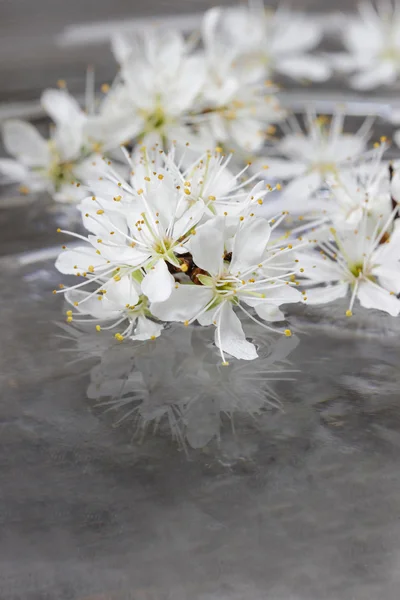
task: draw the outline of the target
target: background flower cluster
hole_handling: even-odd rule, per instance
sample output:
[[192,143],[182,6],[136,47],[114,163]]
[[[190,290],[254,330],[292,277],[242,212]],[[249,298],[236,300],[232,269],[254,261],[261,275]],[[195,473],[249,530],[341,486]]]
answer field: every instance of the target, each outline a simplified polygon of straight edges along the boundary
[[246,6],[229,9],[214,8],[206,13],[199,31],[186,38],[176,31],[160,29],[142,36],[117,35],[111,45],[120,69],[111,85],[104,85],[96,96],[93,73],[88,71],[86,105],[83,109],[64,87],[44,91],[41,103],[53,122],[49,139],[44,139],[31,124],[17,120],[6,121],[3,128],[4,144],[12,158],[0,159],[0,175],[5,183],[18,183],[23,193],[47,190],[56,201],[77,203],[87,235],[70,233],[76,241],[63,248],[56,264],[61,273],[79,278],[62,285],[55,293],[64,293],[69,304],[67,320],[91,321],[97,330],[112,329],[117,340],[158,338],[168,321],[215,327],[215,343],[226,365],[230,356],[248,360],[257,358],[257,344],[245,336],[239,315],[289,338],[291,334],[282,306],[293,303],[320,304],[347,298],[346,316],[352,316],[357,304],[398,316],[400,309],[400,235],[397,217],[400,192],[397,165],[384,159],[389,140],[371,140],[371,119],[367,119],[355,133],[346,133],[344,114],[318,115],[311,107],[299,118],[282,109],[274,80],[276,75],[317,82],[326,81],[335,70],[347,73],[350,86],[363,90],[396,81],[400,70],[400,12],[397,6],[361,4],[358,19],[349,19],[341,34],[346,52],[331,54],[314,52],[323,37],[318,23],[282,8],[270,13],[261,3],[253,2]]

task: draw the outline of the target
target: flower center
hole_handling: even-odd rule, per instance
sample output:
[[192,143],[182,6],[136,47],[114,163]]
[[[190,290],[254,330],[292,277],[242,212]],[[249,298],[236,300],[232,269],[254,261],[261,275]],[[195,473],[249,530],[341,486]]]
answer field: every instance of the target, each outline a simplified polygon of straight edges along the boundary
[[399,48],[395,46],[389,46],[383,50],[380,55],[381,60],[397,63],[397,64],[400,63],[400,48]]
[[162,108],[161,104],[157,104],[153,111],[148,111],[144,110],[140,112],[145,122],[144,127],[144,133],[150,133],[148,132],[158,131],[162,130],[165,126],[167,122],[167,118],[163,108]]

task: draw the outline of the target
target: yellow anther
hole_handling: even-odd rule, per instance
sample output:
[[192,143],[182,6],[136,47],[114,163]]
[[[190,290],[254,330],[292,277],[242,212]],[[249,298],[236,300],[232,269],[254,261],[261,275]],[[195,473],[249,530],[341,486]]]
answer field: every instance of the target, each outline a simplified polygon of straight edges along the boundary
[[104,93],[108,93],[110,90],[110,85],[106,83],[103,83],[101,86],[101,91]]
[[284,335],[287,337],[291,337],[292,335],[292,333],[290,329],[285,329],[284,331]]
[[89,265],[88,270],[91,274],[92,273],[94,272],[94,267],[93,265]]
[[104,210],[102,209],[100,209],[96,211],[98,215],[102,215],[104,212]]
[[115,339],[116,339],[121,342],[124,340],[124,336],[123,336],[119,333],[117,333],[114,335]]
[[116,196],[112,199],[116,202],[120,202],[122,198],[122,196],[120,195]]
[[181,271],[183,272],[187,272],[189,268],[187,264],[185,263],[184,262],[181,266]]
[[352,317],[353,315],[352,311],[351,310],[347,310],[345,314],[346,314],[346,317]]
[[57,82],[57,86],[61,89],[65,89],[66,87],[66,81],[62,79],[59,79]]
[[101,330],[101,326],[100,325],[96,325],[96,331],[100,332]]
[[72,316],[68,316],[67,318],[67,322],[69,323],[73,321],[73,317]]
[[276,187],[276,190],[280,191],[282,188],[281,184],[277,183],[275,187]]

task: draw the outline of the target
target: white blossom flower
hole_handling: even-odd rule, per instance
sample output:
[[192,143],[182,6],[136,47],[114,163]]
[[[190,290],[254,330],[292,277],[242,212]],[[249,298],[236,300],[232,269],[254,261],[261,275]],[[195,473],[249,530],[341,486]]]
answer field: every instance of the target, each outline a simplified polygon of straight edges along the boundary
[[282,158],[267,157],[256,163],[256,167],[263,164],[269,178],[290,181],[284,186],[282,201],[287,209],[291,211],[302,212],[308,207],[307,201],[325,184],[327,177],[338,176],[345,169],[351,166],[365,152],[370,128],[370,121],[366,120],[357,133],[353,134],[343,133],[344,114],[340,113],[335,114],[331,122],[327,117],[317,117],[308,111],[305,116],[306,126],[306,132],[303,132],[295,117],[289,122],[286,135],[274,145],[274,153],[286,157]]
[[369,90],[382,85],[392,85],[398,78],[400,71],[400,6],[396,0],[392,5],[388,2],[378,2],[376,8],[372,2],[364,1],[359,3],[359,16],[355,19],[347,18],[343,21],[342,38],[347,50],[347,54],[332,55],[332,63],[339,70],[352,73],[348,80],[351,86],[360,90]]
[[353,229],[357,228],[365,217],[366,221],[366,233],[371,236],[377,223],[385,224],[396,204],[392,196],[393,184],[391,186],[389,166],[380,160],[385,147],[380,146],[372,156],[370,161],[365,160],[361,164],[350,169],[341,171],[338,175],[327,179],[331,193],[326,200],[326,208],[325,212],[334,227],[340,230]]
[[196,54],[189,54],[190,47],[179,33],[175,31],[156,30],[127,40],[121,33],[114,40],[113,47],[115,55],[120,64],[120,76],[115,83],[113,109],[112,115],[106,111],[89,119],[88,129],[94,133],[98,131],[106,133],[113,128],[119,131],[124,140],[139,139],[146,144],[159,143],[168,147],[174,139],[184,147],[187,142],[198,143],[202,150],[207,146],[199,142],[199,136],[195,136],[190,125],[189,113],[193,110],[196,100],[204,83],[205,69],[203,56]]
[[[241,359],[252,360],[257,356],[256,348],[251,342],[247,341],[238,317],[233,310],[234,305],[239,307],[246,315],[250,314],[243,303],[253,307],[258,315],[265,320],[281,320],[283,316],[276,314],[276,309],[282,304],[301,301],[301,294],[291,286],[287,278],[291,275],[286,265],[279,264],[279,260],[283,252],[290,252],[289,247],[279,253],[266,249],[271,233],[271,227],[267,219],[248,216],[242,220],[234,232],[226,225],[223,217],[216,217],[199,227],[188,245],[192,254],[194,262],[200,270],[196,280],[202,285],[177,283],[169,298],[164,302],[153,302],[150,307],[152,314],[162,320],[184,322],[188,324],[197,320],[202,325],[216,325],[215,342],[220,351],[223,362],[226,363],[225,353]],[[274,271],[272,276],[260,276],[260,271],[265,267]],[[275,255],[278,259],[275,265]]]
[[22,192],[26,193],[45,190],[50,193],[55,200],[61,202],[77,202],[87,195],[87,190],[82,185],[87,179],[91,178],[96,170],[96,162],[98,158],[96,154],[100,149],[99,143],[91,143],[86,136],[85,129],[87,117],[73,97],[64,89],[48,89],[43,93],[41,101],[47,113],[54,121],[49,140],[44,139],[34,126],[22,120],[8,120],[3,125],[3,137],[5,149],[16,159],[0,159],[0,177],[7,183],[19,183]]
[[224,9],[220,8],[211,9],[206,17],[210,29],[212,23],[214,43],[223,47],[226,52],[234,55],[237,70],[249,76],[260,78],[271,77],[275,72],[298,79],[307,79],[315,81],[326,81],[332,72],[328,62],[323,57],[307,54],[319,44],[323,33],[321,26],[309,16],[298,14],[281,7],[275,12],[265,8],[263,2],[256,0],[251,0],[247,6]]
[[238,68],[237,59],[237,49],[235,44],[224,39],[218,29],[220,18],[225,14],[219,9],[212,9],[203,16],[202,35],[207,73],[201,96],[201,108],[193,117],[193,122],[200,125],[202,131],[206,131],[205,135],[211,138],[215,144],[222,145],[226,148],[247,153],[258,152],[264,144],[268,129],[272,124],[284,118],[285,114],[275,96],[276,88],[270,83],[265,84],[262,72]]
[[[106,288],[94,294],[78,289],[72,290],[66,293],[66,299],[76,309],[67,311],[67,320],[77,322],[95,322],[97,331],[114,329],[124,322],[128,322],[127,326],[122,332],[116,334],[117,339],[129,338],[135,340],[154,339],[159,336],[163,328],[162,324],[157,323],[149,318],[148,302],[146,297],[141,292],[139,283],[132,276],[126,275],[106,283]],[[114,321],[104,327],[103,322]],[[87,315],[88,319],[80,318]]]
[[202,217],[205,206],[200,200],[193,206],[187,206],[184,190],[177,190],[172,179],[167,174],[157,173],[148,178],[143,189],[136,191],[126,183],[120,185],[120,197],[114,196],[114,202],[117,206],[122,200],[122,194],[127,193],[128,200],[125,206],[126,214],[112,209],[109,205],[113,200],[95,196],[85,199],[80,207],[82,212],[84,225],[91,233],[86,240],[91,246],[66,251],[60,255],[56,266],[61,272],[74,274],[81,273],[89,274],[89,280],[97,280],[97,272],[103,282],[106,273],[109,283],[125,275],[139,273],[142,291],[151,301],[161,301],[169,297],[174,285],[174,279],[169,270],[169,265],[181,271],[181,263],[177,256],[185,252],[185,244],[191,231]]
[[351,294],[347,316],[351,316],[356,298],[364,308],[373,308],[384,311],[395,317],[400,313],[400,300],[396,297],[400,292],[400,228],[396,220],[394,227],[392,222],[397,214],[397,207],[386,221],[378,220],[373,233],[369,235],[367,229],[367,215],[366,210],[357,230],[338,231],[331,228],[331,239],[320,243],[321,255],[314,251],[299,253],[297,257],[299,273],[306,281],[308,304],[316,304],[327,303]]

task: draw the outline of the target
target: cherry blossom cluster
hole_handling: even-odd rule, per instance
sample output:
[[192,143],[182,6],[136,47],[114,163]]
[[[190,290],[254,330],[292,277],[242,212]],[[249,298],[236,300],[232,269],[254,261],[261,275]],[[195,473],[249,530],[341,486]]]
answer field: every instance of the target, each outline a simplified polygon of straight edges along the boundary
[[130,181],[123,180],[108,161],[103,161],[102,176],[89,184],[94,194],[83,200],[79,207],[88,236],[74,235],[83,242],[78,247],[64,248],[55,265],[61,273],[78,277],[80,282],[60,289],[72,307],[67,312],[67,320],[94,320],[97,330],[119,328],[114,336],[121,341],[125,338],[140,340],[158,337],[167,322],[195,323],[215,326],[215,342],[220,351],[223,363],[227,363],[225,354],[248,360],[257,357],[256,346],[246,339],[236,309],[265,327],[291,337],[291,329],[272,327],[266,323],[286,320],[279,307],[283,304],[302,301],[304,295],[297,289],[295,251],[300,244],[288,243],[288,234],[279,230],[285,214],[269,219],[257,214],[272,187],[263,181],[255,182],[256,176],[246,177],[247,167],[235,174],[229,169],[232,156],[224,157],[220,147],[214,153],[207,152],[187,167],[182,167],[183,158],[177,163],[174,151],[167,154],[157,145],[149,149],[143,145],[131,156],[125,153],[130,166]]
[[175,31],[155,30],[138,37],[119,34],[111,44],[119,69],[112,85],[103,85],[100,99],[95,93],[93,73],[89,70],[84,110],[65,88],[44,91],[40,102],[54,124],[47,140],[29,123],[14,119],[3,125],[4,146],[13,157],[0,160],[0,178],[7,183],[19,183],[22,192],[48,191],[56,201],[76,203],[86,234],[66,232],[76,239],[63,249],[55,265],[62,274],[79,278],[60,285],[68,303],[67,321],[91,322],[98,331],[111,329],[118,341],[155,339],[170,322],[215,327],[215,341],[225,365],[231,356],[249,361],[257,357],[257,343],[246,337],[239,316],[290,338],[283,306],[294,303],[315,305],[335,301],[346,302],[345,315],[352,316],[356,303],[397,316],[400,312],[400,236],[398,214],[400,195],[400,168],[384,159],[388,140],[371,143],[372,119],[366,119],[357,132],[346,133],[344,112],[327,117],[310,109],[298,118],[281,108],[271,77],[283,76],[320,82],[331,76],[333,66],[355,72],[351,84],[364,89],[378,83],[393,83],[399,72],[399,9],[362,4],[359,18],[347,20],[343,35],[349,51],[345,56],[312,55],[324,34],[318,22],[280,8],[271,14],[257,0],[246,6],[227,9],[214,8],[205,14],[199,34],[186,37]]

